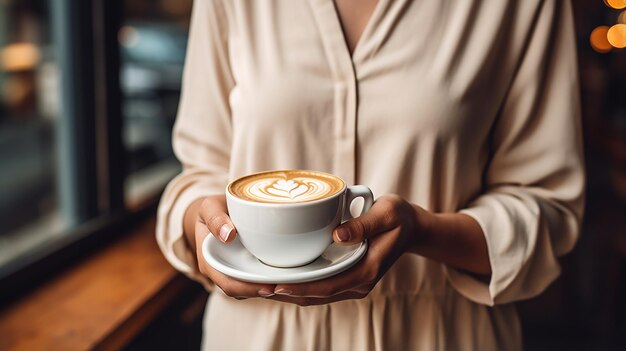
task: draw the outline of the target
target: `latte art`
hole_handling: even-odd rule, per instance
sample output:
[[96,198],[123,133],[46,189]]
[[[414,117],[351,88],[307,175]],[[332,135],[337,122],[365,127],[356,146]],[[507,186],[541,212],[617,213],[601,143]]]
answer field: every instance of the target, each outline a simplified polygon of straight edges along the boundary
[[316,179],[302,178],[296,178],[287,180],[280,178],[278,179],[264,179],[252,184],[247,190],[249,196],[255,198],[273,202],[298,202],[314,200],[323,197],[331,192],[331,188],[328,183]]
[[339,178],[320,172],[289,170],[291,171],[275,171],[256,174],[241,178],[234,182],[229,187],[229,191],[238,197],[247,200],[270,203],[292,203],[313,201],[331,196],[337,193],[343,189],[344,183]]

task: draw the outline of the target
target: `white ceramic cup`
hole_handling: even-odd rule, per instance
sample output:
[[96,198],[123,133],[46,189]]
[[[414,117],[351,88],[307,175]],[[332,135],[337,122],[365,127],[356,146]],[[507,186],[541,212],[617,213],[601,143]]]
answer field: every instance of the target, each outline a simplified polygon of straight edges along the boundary
[[354,199],[360,197],[364,199],[364,204],[360,215],[370,209],[373,203],[373,195],[370,189],[365,185],[345,186],[345,181],[343,189],[337,193],[326,198],[308,202],[292,203],[267,203],[244,200],[234,195],[229,191],[230,183],[226,190],[227,204],[229,215],[236,228],[239,238],[246,249],[262,262],[268,265],[279,267],[293,267],[305,265],[313,261],[323,253],[332,242],[332,231],[341,223],[353,218],[350,212],[350,206]]

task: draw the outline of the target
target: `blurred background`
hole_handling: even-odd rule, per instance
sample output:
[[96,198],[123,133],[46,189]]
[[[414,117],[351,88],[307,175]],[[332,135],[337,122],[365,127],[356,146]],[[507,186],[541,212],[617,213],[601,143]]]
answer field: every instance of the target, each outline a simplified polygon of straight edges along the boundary
[[[192,0],[122,0],[119,8],[112,10],[92,5],[87,10],[95,16],[81,16],[81,2],[42,0],[0,0],[0,279],[19,276],[40,260],[90,235],[84,227],[95,222],[104,223],[154,204],[167,181],[181,169],[171,150],[171,129],[176,115]],[[527,350],[565,348],[572,350],[605,349],[626,349],[626,124],[626,0],[574,0],[588,179],[588,200],[583,235],[575,251],[563,259],[563,276],[539,298],[519,304]],[[146,331],[136,342],[148,342],[156,335]],[[119,11],[120,15],[100,16],[98,11]],[[197,316],[191,323],[197,339],[199,320]]]

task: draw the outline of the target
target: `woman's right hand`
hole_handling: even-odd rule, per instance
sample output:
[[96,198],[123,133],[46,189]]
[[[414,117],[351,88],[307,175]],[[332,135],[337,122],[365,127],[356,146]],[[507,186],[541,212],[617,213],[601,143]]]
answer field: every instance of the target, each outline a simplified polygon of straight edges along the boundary
[[206,262],[202,253],[202,244],[207,235],[211,234],[226,245],[234,240],[236,235],[236,230],[227,213],[226,198],[224,195],[216,195],[203,198],[194,202],[188,209],[185,214],[184,225],[185,236],[189,244],[196,252],[199,271],[213,282],[228,296],[239,299],[244,299],[254,297],[269,297],[274,295],[275,284],[257,284],[240,281],[225,275],[214,269]]

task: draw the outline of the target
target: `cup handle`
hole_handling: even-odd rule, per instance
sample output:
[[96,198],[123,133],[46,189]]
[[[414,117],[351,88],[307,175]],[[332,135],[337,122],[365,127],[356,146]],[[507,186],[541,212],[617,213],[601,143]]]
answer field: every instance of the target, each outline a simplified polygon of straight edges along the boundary
[[364,199],[363,207],[359,216],[363,214],[370,209],[373,204],[373,193],[367,186],[363,185],[355,185],[353,186],[349,186],[346,191],[343,213],[342,223],[354,218],[350,212],[350,206],[354,199],[360,197]]

